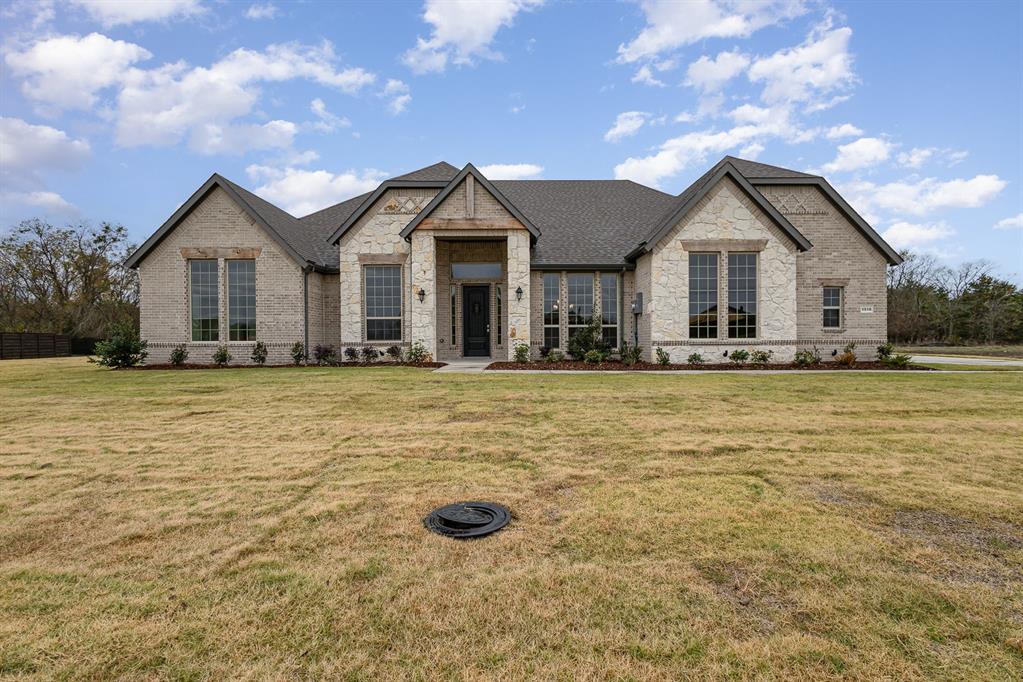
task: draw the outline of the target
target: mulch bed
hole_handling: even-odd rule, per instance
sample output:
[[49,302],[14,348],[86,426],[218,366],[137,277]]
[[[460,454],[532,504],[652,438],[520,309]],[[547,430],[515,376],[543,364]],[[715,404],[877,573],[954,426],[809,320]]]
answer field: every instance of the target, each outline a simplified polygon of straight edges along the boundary
[[[166,363],[163,364],[150,364],[121,369],[142,370],[193,370],[216,369],[259,369],[292,368],[297,366],[293,364],[269,364],[261,366],[253,365],[228,365],[223,367],[213,364],[192,364],[174,365]],[[306,367],[360,368],[375,367],[405,367],[428,368],[439,368],[448,364],[443,362],[416,363],[402,362],[352,362],[333,365],[302,365]]]
[[[849,367],[834,362],[824,363],[814,366],[800,366],[790,363],[779,363],[763,365],[724,363],[692,365],[688,364],[674,364],[662,365],[654,363],[642,362],[629,366],[625,365],[619,361],[611,361],[600,363],[589,363],[568,360],[555,363],[541,361],[528,363],[508,362],[493,362],[485,369],[492,370],[576,370],[599,371],[657,371],[698,370],[705,371],[766,370],[888,370],[895,369],[876,361],[855,362]],[[899,371],[934,371],[930,368],[915,365],[911,365]]]

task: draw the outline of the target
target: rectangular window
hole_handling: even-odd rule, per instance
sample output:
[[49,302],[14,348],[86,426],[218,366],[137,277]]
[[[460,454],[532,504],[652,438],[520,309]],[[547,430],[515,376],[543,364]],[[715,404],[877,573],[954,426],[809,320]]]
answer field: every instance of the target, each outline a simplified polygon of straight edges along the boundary
[[451,275],[453,279],[497,279],[501,277],[502,269],[500,263],[452,263],[451,268]]
[[366,336],[367,341],[401,341],[402,331],[402,289],[401,266],[391,265],[374,265],[364,267],[365,284]]
[[619,310],[619,276],[614,273],[602,273],[601,278],[601,318],[603,338],[610,348],[616,349],[619,347],[618,336]]
[[728,337],[743,339],[756,337],[757,329],[757,253],[728,253]]
[[192,331],[192,341],[219,341],[219,332],[218,263],[212,260],[189,260],[190,272],[190,288]]
[[593,316],[594,288],[594,278],[593,274],[568,274],[568,329],[569,339],[577,332],[591,323]]
[[457,286],[451,286],[450,291],[451,338],[451,345],[456,347],[457,343]]
[[496,313],[497,343],[502,345],[502,338],[503,334],[502,325],[502,289],[499,284],[496,288]]
[[228,289],[229,304],[228,308],[229,340],[234,341],[256,341],[256,272],[254,260],[228,260],[227,265]]
[[550,348],[560,348],[560,342],[560,275],[556,273],[548,273],[544,275],[543,286],[544,345]]
[[842,287],[823,287],[823,328],[840,328],[842,320],[841,310],[842,306],[843,291]]
[[690,253],[689,258],[689,336],[694,339],[717,338],[718,334],[718,253]]

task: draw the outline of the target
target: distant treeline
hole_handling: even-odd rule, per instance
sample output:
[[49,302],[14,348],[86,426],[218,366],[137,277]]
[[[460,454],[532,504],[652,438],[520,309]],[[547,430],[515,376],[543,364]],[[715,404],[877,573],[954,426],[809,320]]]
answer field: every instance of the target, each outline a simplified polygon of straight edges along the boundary
[[966,262],[954,268],[940,265],[933,256],[904,252],[905,263],[888,269],[888,329],[890,341],[906,343],[977,344],[1023,344],[1023,291],[1010,282],[994,277],[992,264],[985,261]]
[[0,240],[0,331],[66,334],[78,338],[105,338],[117,322],[126,320],[138,323],[138,273],[123,266],[126,257],[133,249],[124,226],[102,223],[98,228],[83,224],[58,228],[37,219],[25,221],[7,231]]

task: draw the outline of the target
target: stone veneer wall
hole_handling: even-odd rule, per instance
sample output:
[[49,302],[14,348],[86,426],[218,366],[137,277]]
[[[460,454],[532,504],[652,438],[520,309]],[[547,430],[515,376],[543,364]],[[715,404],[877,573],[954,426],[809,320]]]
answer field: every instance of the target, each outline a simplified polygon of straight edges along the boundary
[[[804,185],[758,186],[761,193],[814,245],[810,250],[797,255],[796,295],[797,299],[797,337],[802,347],[816,345],[826,358],[849,342],[858,342],[860,357],[872,357],[876,345],[887,339],[887,302],[886,281],[887,259],[830,201],[817,187]],[[824,330],[822,323],[822,299],[824,286],[842,286],[844,290],[842,317],[843,325],[839,330]],[[872,313],[861,311],[861,307],[874,309]]]
[[[268,345],[270,363],[290,362],[289,352],[293,343],[304,338],[303,273],[299,265],[220,188],[216,188],[139,263],[141,336],[149,342],[149,363],[166,363],[174,346],[183,343],[188,347],[190,363],[209,363],[217,346],[227,344],[233,356],[232,364],[248,364],[253,342],[228,342],[227,323],[228,306],[226,276],[226,258],[222,255],[232,249],[256,251],[256,312],[257,338]],[[206,249],[218,254],[220,324],[221,340],[214,342],[192,342],[188,259],[182,255],[182,249]]]
[[[365,345],[362,264],[369,261],[403,265],[404,339],[409,340],[409,324],[414,296],[409,283],[408,256],[410,245],[400,236],[400,232],[437,193],[438,189],[420,188],[388,189],[339,241],[340,261],[338,280],[338,343],[340,347]],[[391,346],[393,341],[374,345]]]
[[[678,225],[660,240],[651,253],[651,293],[649,305],[651,336],[649,355],[654,347],[661,346],[670,353],[673,362],[684,362],[691,352],[699,352],[710,361],[727,349],[764,347],[774,352],[776,360],[789,360],[794,353],[797,330],[796,297],[796,247],[731,179],[722,179]],[[727,311],[728,291],[727,257],[729,252],[756,252],[758,264],[758,330],[756,339],[729,339],[727,335],[727,313],[719,314],[717,340],[689,340],[688,288],[688,261],[690,252],[718,252],[719,293],[718,311]],[[730,241],[763,244],[756,248],[743,244],[729,244]]]

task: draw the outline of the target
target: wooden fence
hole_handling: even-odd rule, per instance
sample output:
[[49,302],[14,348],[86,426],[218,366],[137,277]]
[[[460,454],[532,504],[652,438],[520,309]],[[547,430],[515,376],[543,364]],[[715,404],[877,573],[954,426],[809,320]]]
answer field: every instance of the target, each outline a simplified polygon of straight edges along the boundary
[[0,336],[0,360],[9,359],[23,359],[57,357],[71,355],[71,339],[68,335],[37,333],[22,333],[2,332]]

